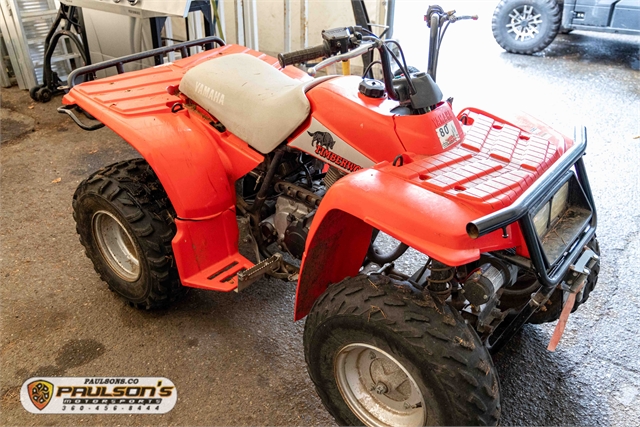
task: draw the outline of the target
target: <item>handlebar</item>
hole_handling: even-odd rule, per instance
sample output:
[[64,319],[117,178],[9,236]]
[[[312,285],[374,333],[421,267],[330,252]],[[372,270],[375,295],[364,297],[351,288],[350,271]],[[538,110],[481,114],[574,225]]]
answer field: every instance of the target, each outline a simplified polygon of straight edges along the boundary
[[[449,24],[461,20],[478,20],[477,15],[469,16],[456,16],[454,11],[446,12],[439,6],[429,6],[424,19],[431,30],[429,55],[428,76],[409,73],[402,49],[395,40],[383,40],[368,30],[359,26],[333,28],[322,32],[323,44],[292,52],[278,54],[278,61],[282,67],[305,62],[319,58],[326,58],[316,65],[308,69],[309,74],[314,77],[318,71],[332,64],[343,61],[363,55],[374,49],[378,50],[381,59],[375,62],[381,64],[385,89],[389,99],[398,100],[404,105],[410,105],[417,111],[423,111],[430,106],[437,104],[442,95],[439,89],[435,84],[435,78],[440,44]],[[392,68],[392,59],[404,71],[405,77],[401,79],[395,79]],[[400,52],[401,61],[389,48],[388,44],[395,44]],[[439,100],[434,102],[435,97]]]
[[278,61],[282,67],[289,65],[306,62],[318,58],[330,56],[331,52],[327,45],[324,42],[323,44],[300,50],[291,52],[278,54]]
[[428,62],[428,73],[435,82],[438,62],[440,46],[445,33],[449,25],[458,21],[467,19],[474,20],[478,19],[478,15],[471,15],[455,16],[456,10],[446,12],[438,5],[429,6],[424,18],[430,30]]
[[446,12],[441,7],[436,5],[437,6],[429,6],[429,7],[424,17],[426,23],[429,28],[431,28],[433,22],[437,22],[433,20],[434,15],[438,17],[437,23],[441,26],[446,22],[453,23],[457,21],[470,19],[473,20],[477,20],[479,15],[470,15],[456,16],[455,14],[457,11],[453,10]]

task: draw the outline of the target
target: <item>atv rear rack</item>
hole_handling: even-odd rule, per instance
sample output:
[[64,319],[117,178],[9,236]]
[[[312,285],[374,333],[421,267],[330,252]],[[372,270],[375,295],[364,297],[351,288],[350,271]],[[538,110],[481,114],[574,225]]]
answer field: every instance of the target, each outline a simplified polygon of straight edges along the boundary
[[125,72],[124,68],[124,64],[151,57],[160,57],[168,53],[180,51],[182,57],[184,58],[189,56],[188,48],[193,47],[202,47],[208,50],[205,45],[211,45],[212,48],[216,44],[219,46],[224,46],[225,42],[217,36],[211,36],[195,40],[185,42],[169,46],[162,47],[147,51],[133,54],[118,58],[79,68],[71,72],[68,78],[68,87],[65,89],[70,89],[80,83],[79,78],[86,75],[109,68],[115,67],[118,73],[121,74]]
[[[159,58],[168,53],[173,52],[180,51],[182,57],[184,58],[189,56],[188,48],[201,46],[206,49],[209,44],[212,48],[214,44],[224,47],[225,43],[222,39],[214,36],[207,37],[159,48],[122,57],[79,68],[71,72],[68,78],[68,86],[63,88],[68,91],[76,85],[83,82],[79,78],[89,75],[95,77],[96,72],[110,68],[115,67],[119,75],[125,73],[124,64],[151,57]],[[104,124],[96,120],[91,124],[86,124],[81,121],[74,112],[74,110],[84,113],[76,104],[62,106],[57,109],[58,113],[67,114],[82,130],[93,131],[102,128]]]

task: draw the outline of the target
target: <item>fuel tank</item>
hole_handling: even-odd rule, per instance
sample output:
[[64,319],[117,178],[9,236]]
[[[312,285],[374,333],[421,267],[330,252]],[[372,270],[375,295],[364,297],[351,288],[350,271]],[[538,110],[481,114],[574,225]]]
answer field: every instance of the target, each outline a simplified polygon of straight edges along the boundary
[[391,161],[403,152],[426,155],[435,155],[451,149],[464,140],[464,133],[449,104],[444,101],[429,113],[420,115],[408,115],[406,108],[400,107],[398,102],[386,98],[372,98],[358,92],[358,88],[361,78],[354,76],[333,78],[320,84],[307,92],[312,112],[309,126],[305,131],[294,136],[290,141],[290,145],[312,154],[342,169],[347,173],[371,166],[382,161]]

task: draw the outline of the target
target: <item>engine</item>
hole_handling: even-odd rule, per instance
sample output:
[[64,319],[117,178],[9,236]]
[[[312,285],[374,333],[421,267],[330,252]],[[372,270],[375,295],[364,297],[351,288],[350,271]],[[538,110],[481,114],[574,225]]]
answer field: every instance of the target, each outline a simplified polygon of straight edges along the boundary
[[[303,154],[287,152],[277,167],[270,188],[264,195],[264,203],[256,213],[260,218],[252,232],[260,235],[260,245],[265,248],[276,242],[283,251],[290,253],[293,257],[301,259],[304,253],[306,241],[315,212],[326,191],[337,181],[346,174],[335,167],[329,167],[313,157]],[[238,198],[244,200],[244,207],[239,210],[246,212],[254,202],[267,175],[267,165],[263,164],[235,183]]]
[[313,185],[311,189],[307,189],[293,183],[285,181],[279,181],[274,186],[275,193],[278,194],[271,214],[260,222],[260,231],[265,242],[269,243],[276,242],[286,251],[296,258],[302,258],[309,229],[314,215],[324,193],[324,186]]
[[315,208],[311,208],[305,203],[288,196],[281,195],[277,199],[275,207],[275,213],[262,221],[260,225],[263,236],[266,240],[271,240],[275,239],[283,248],[296,258],[301,258],[303,253],[307,236]]

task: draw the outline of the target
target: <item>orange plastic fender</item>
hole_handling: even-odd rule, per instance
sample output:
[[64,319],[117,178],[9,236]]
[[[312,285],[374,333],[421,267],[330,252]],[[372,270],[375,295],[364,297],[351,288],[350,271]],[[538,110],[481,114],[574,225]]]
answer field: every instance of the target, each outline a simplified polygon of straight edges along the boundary
[[119,135],[141,154],[157,175],[177,214],[176,223],[177,233],[172,242],[177,265],[183,285],[205,287],[210,281],[197,279],[213,266],[238,255],[238,229],[235,213],[235,181],[253,169],[263,160],[263,156],[228,131],[220,132],[210,124],[211,119],[206,112],[184,104],[183,100],[166,89],[171,86],[177,86],[186,71],[197,64],[223,54],[242,53],[254,55],[275,66],[278,60],[240,46],[229,45],[188,57],[172,63],[83,83],[73,87],[63,99],[65,105],[76,104]]
[[346,277],[357,275],[369,246],[373,226],[417,250],[448,265],[457,266],[477,260],[482,252],[510,248],[521,244],[522,237],[516,224],[507,227],[507,238],[500,230],[474,240],[467,236],[465,227],[468,222],[484,215],[486,211],[460,200],[454,200],[426,189],[417,184],[394,173],[395,167],[384,161],[375,167],[350,174],[341,179],[331,187],[325,196],[314,218],[307,241],[298,284],[294,317],[296,321],[307,315],[316,299],[324,292],[329,284],[338,282]]

